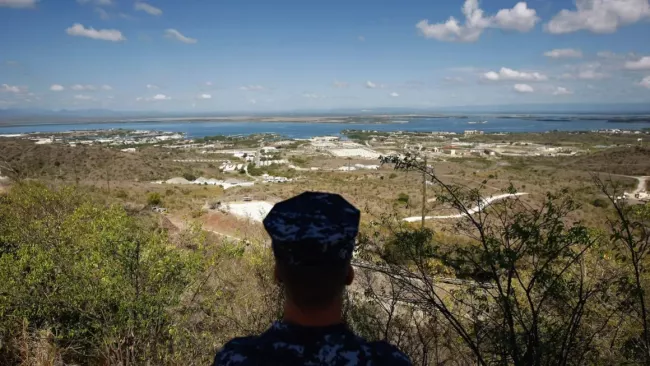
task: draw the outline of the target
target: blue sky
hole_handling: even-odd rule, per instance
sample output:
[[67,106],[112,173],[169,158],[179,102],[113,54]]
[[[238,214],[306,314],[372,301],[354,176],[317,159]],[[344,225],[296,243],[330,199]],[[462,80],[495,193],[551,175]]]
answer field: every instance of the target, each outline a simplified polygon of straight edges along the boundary
[[0,0],[0,108],[30,108],[67,109],[104,108],[122,110],[201,111],[277,111],[299,109],[398,107],[436,107],[474,105],[552,103],[650,103],[650,7],[649,0],[532,0],[524,2],[505,0],[389,0],[320,1],[292,0]]

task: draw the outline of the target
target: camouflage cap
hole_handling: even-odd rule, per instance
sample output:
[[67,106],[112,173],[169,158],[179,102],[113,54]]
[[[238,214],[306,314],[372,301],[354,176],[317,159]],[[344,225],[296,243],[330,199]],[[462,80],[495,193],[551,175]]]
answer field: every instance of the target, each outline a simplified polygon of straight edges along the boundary
[[305,192],[299,195],[276,204],[264,220],[264,225],[266,230],[272,238],[272,246],[275,257],[278,262],[293,266],[335,266],[344,265],[351,259],[360,219],[360,211],[339,195],[319,192]]

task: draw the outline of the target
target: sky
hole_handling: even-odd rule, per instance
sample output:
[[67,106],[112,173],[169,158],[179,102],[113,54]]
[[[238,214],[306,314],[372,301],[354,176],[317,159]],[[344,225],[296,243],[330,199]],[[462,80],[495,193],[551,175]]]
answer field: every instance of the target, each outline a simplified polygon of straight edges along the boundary
[[349,108],[407,107],[420,108],[548,103],[650,103],[650,0],[531,0],[524,2],[505,0],[341,0],[319,1],[295,0],[0,0],[0,108],[91,109],[181,111],[278,111]]

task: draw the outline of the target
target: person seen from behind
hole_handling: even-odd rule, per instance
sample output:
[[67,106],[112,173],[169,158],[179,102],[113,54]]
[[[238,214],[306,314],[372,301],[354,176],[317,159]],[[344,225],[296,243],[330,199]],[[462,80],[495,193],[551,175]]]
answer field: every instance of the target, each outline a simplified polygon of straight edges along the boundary
[[344,288],[353,282],[354,272],[350,262],[359,226],[360,211],[339,195],[316,192],[306,192],[275,205],[264,220],[264,225],[272,240],[272,247],[275,259],[275,280],[284,287],[285,298],[283,319],[272,324],[268,330],[259,336],[236,338],[230,341],[216,354],[213,365],[412,365],[408,357],[397,348],[384,341],[370,342],[356,335],[348,328],[342,317]]

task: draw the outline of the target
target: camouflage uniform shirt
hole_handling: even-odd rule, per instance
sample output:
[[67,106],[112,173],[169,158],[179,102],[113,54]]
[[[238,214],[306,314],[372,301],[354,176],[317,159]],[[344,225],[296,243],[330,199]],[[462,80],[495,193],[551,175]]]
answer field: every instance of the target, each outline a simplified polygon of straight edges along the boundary
[[307,327],[289,324],[282,322],[276,322],[265,332],[259,336],[232,339],[216,354],[214,366],[251,365],[411,365],[409,358],[395,347],[385,342],[368,342],[357,336],[343,324],[324,327]]

